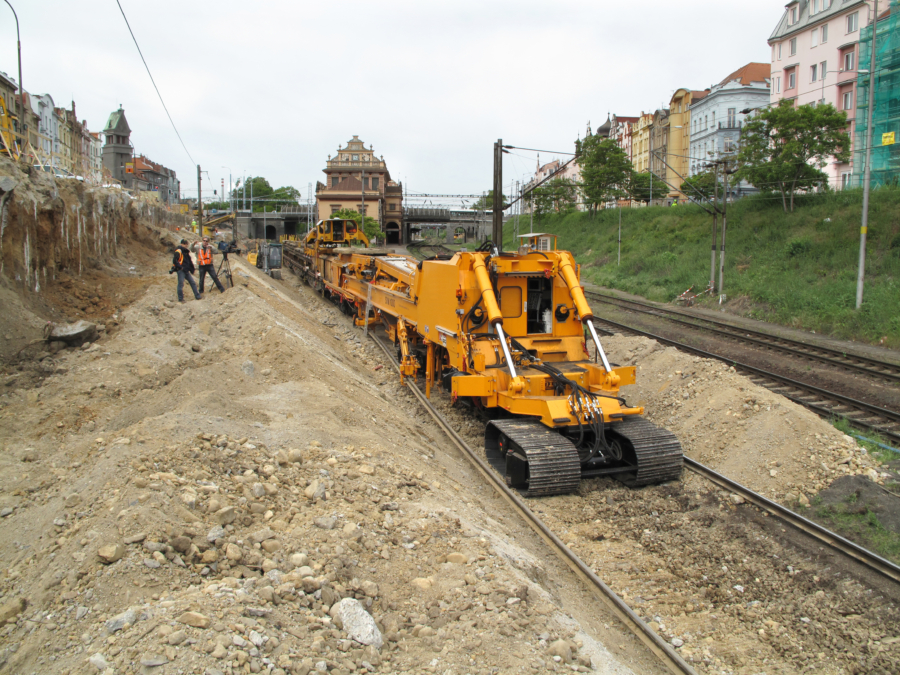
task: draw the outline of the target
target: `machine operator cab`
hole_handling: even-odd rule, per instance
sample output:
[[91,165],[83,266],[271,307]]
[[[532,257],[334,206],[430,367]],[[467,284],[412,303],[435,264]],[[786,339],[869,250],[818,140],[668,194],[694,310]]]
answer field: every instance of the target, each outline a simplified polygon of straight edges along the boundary
[[519,255],[526,255],[529,253],[537,251],[557,251],[557,235],[544,233],[530,233],[528,234],[519,235],[520,242],[518,250]]
[[319,222],[316,227],[307,237],[307,242],[316,241],[319,246],[325,247],[348,246],[355,241],[359,242],[368,247],[369,243],[367,238],[354,220],[334,219],[327,219]]

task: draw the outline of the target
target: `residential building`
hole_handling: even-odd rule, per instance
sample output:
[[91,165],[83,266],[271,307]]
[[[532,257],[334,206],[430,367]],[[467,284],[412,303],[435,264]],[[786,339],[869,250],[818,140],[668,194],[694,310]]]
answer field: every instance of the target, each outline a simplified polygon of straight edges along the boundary
[[680,190],[681,183],[688,176],[690,155],[690,132],[691,116],[690,109],[693,104],[706,96],[710,90],[698,91],[681,88],[674,93],[670,102],[669,115],[669,133],[666,165],[666,181],[669,185],[669,190],[666,197],[668,205],[677,201],[684,201],[685,197]]
[[651,132],[653,120],[653,114],[646,114],[642,112],[640,116],[633,125],[632,132],[632,153],[631,160],[635,171],[641,173],[649,171],[650,167]]
[[134,174],[136,179],[146,183],[144,190],[158,193],[160,202],[168,205],[178,202],[180,191],[180,183],[177,179],[175,171],[167,168],[160,164],[152,161],[142,154],[134,157]]
[[766,63],[749,63],[726,77],[719,83],[711,88],[709,94],[693,103],[690,108],[690,157],[688,174],[693,175],[705,171],[710,160],[733,154],[737,151],[742,127],[747,115],[742,110],[755,110],[768,104],[770,95],[769,88],[770,66]]
[[10,118],[16,142],[21,145],[21,135],[18,118],[21,105],[20,104],[19,89],[16,80],[4,72],[0,71],[0,97],[2,97],[4,105]]
[[[402,228],[402,186],[392,180],[382,154],[381,158],[375,157],[372,145],[368,148],[355,134],[344,147],[339,147],[334,159],[329,155],[324,172],[326,176],[325,183],[319,182],[316,188],[316,206],[319,220],[327,218],[333,213],[342,209],[351,209],[377,220],[388,244],[402,244],[401,239],[408,240],[408,232],[405,237]],[[363,209],[363,196],[365,204]]]
[[89,171],[92,183],[97,184],[101,183],[103,166],[102,159],[102,149],[103,145],[101,136],[99,132],[90,132],[89,149]]
[[[771,85],[770,102],[774,104],[783,99],[793,100],[796,105],[829,103],[846,112],[851,139],[855,139],[856,130],[857,88],[860,30],[872,22],[872,0],[793,0],[786,5],[785,12],[768,41],[771,48]],[[849,185],[852,179],[853,163],[831,160],[824,169],[832,187],[838,188]]]
[[[877,25],[875,80],[876,84],[873,113],[873,125],[871,163],[871,185],[876,186],[900,183],[900,0],[893,0],[888,10],[879,14]],[[854,172],[852,185],[862,186],[864,176],[869,89],[870,74],[860,72],[857,82],[858,101],[856,127],[856,139],[853,150],[853,165],[859,168]],[[859,53],[862,69],[869,70],[871,61],[872,25],[862,28]],[[893,133],[893,138],[884,136]]]
[[632,161],[632,142],[633,128],[640,118],[638,117],[628,117],[613,115],[611,119],[611,124],[609,138],[613,139],[617,144],[626,154],[630,162]]
[[42,164],[46,165],[57,166],[54,155],[59,133],[58,126],[58,118],[55,113],[55,104],[50,94],[30,96],[32,111],[38,118],[38,144],[34,148]]
[[654,182],[658,176],[659,180],[653,185],[651,205],[657,205],[662,203],[669,190],[664,181],[667,173],[666,164],[668,153],[669,129],[669,109],[664,108],[656,110],[653,114],[650,129],[650,150],[649,169]]

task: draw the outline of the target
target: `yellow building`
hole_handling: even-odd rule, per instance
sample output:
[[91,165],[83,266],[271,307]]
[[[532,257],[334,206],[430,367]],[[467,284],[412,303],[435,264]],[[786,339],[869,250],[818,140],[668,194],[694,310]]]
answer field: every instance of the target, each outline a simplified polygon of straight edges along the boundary
[[316,190],[317,218],[321,220],[342,209],[348,209],[362,213],[363,195],[365,203],[365,215],[378,221],[388,243],[401,243],[402,203],[402,187],[392,180],[383,157],[375,157],[371,144],[368,150],[358,136],[354,136],[344,147],[340,147],[334,157],[329,156],[324,172],[326,176],[325,183],[318,182]]
[[676,91],[670,102],[669,123],[669,136],[667,154],[666,180],[671,187],[667,197],[671,201],[685,201],[685,196],[679,189],[684,179],[689,175],[690,159],[690,130],[691,126],[690,107],[693,103],[703,98],[709,93],[708,89],[704,91],[695,91],[682,88]]
[[641,173],[649,171],[650,165],[650,144],[653,115],[642,113],[632,129],[632,163],[635,171]]

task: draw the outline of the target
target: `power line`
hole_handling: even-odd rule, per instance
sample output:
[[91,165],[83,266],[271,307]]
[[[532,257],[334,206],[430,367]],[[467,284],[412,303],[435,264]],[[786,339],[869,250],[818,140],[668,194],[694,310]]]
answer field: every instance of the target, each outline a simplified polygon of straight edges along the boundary
[[190,159],[192,164],[196,164],[192,157],[179,133],[157,86],[147,63],[143,55],[119,0],[116,0],[117,3],[136,47],[153,85],[174,130]]

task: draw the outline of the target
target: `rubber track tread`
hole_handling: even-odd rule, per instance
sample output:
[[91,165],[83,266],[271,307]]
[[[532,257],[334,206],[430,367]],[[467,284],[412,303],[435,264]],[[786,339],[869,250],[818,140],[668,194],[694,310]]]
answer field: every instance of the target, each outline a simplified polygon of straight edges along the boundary
[[638,471],[634,474],[625,474],[619,479],[626,484],[633,487],[660,483],[680,478],[683,465],[683,451],[680,443],[673,433],[655,425],[641,417],[629,417],[611,426],[611,431],[624,438],[633,446],[637,461]]
[[[528,459],[529,477],[527,490],[520,491],[524,496],[533,497],[566,494],[577,491],[581,477],[581,470],[577,449],[569,440],[537,421],[512,419],[514,420],[495,420],[490,423],[497,428],[522,450]],[[501,464],[500,473],[505,475],[505,464]],[[497,464],[492,461],[492,465],[497,468]]]

